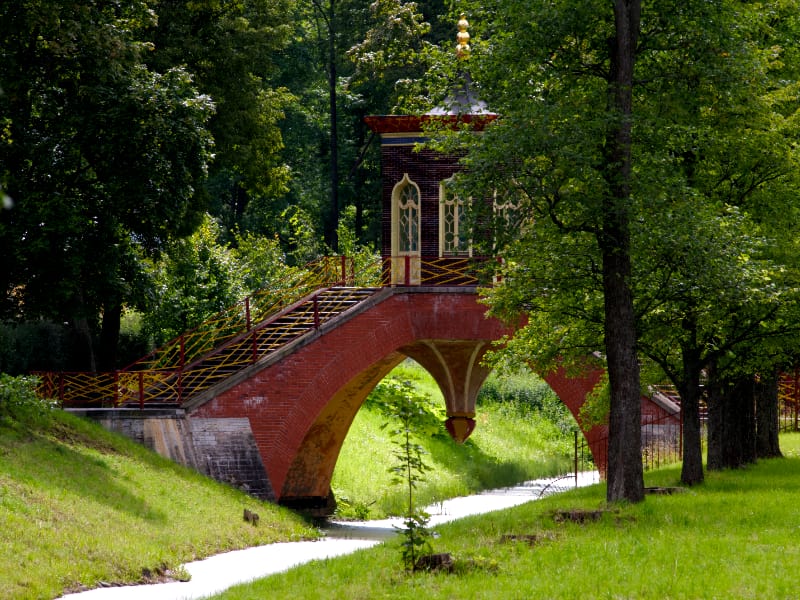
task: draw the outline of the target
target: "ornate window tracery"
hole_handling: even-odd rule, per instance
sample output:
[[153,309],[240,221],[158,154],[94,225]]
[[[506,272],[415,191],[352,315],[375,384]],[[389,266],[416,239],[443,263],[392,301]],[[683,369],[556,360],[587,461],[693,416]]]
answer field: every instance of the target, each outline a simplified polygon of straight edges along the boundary
[[445,180],[440,185],[439,236],[439,256],[472,256],[472,250],[465,203],[448,189],[448,183],[452,180]]

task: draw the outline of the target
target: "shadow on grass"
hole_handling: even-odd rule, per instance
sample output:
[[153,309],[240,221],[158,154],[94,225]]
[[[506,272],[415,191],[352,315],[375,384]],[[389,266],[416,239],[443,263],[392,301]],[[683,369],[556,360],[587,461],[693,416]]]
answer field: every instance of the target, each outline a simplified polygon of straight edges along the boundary
[[[109,460],[113,453],[124,457],[126,452],[118,452],[111,442],[99,442],[104,448],[97,454],[79,451],[70,444],[75,440],[63,440],[52,437],[55,427],[30,432],[25,437],[6,447],[0,455],[0,470],[13,477],[19,473],[19,479],[44,494],[60,495],[66,492],[80,498],[90,499],[114,509],[151,522],[162,523],[167,522],[167,515],[151,507],[145,498],[138,497],[119,482],[120,474],[115,471]],[[0,427],[0,441],[5,432]]]

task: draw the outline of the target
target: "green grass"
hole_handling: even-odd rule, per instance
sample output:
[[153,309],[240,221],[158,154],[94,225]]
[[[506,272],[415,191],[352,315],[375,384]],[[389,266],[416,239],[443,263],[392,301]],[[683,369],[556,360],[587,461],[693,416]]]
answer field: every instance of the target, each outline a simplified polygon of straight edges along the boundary
[[[551,421],[521,402],[487,401],[479,404],[475,430],[465,444],[459,445],[448,436],[442,424],[439,435],[419,439],[428,454],[423,458],[431,469],[416,490],[417,505],[428,505],[448,498],[470,494],[482,490],[507,486],[526,480],[566,473],[572,467],[572,438]],[[367,402],[358,413],[342,449],[331,484],[339,502],[339,517],[376,518],[403,513],[405,498],[392,483],[388,469],[395,463],[392,454],[396,449],[387,431],[380,428],[388,419],[375,403]],[[444,400],[434,380],[414,363],[404,363],[392,372],[392,377],[413,382],[417,388],[430,396],[432,406],[441,411],[440,420],[444,420]]]
[[[673,495],[648,496],[642,504],[607,507],[603,484],[554,496],[505,511],[474,517],[438,527],[433,551],[452,553],[456,559],[455,574],[405,573],[401,565],[397,539],[350,556],[310,564],[246,585],[238,586],[214,598],[229,600],[252,600],[258,598],[442,599],[613,598],[797,598],[799,588],[794,576],[800,564],[800,512],[797,507],[800,484],[800,435],[782,436],[785,458],[766,460],[743,470],[708,473],[706,483]],[[581,524],[553,519],[556,511],[603,510],[600,520]],[[679,479],[679,466],[646,473],[648,486],[676,486]],[[542,541],[532,546],[519,536],[536,536]],[[506,541],[509,534],[518,537],[518,541]]]
[[[65,591],[97,586],[98,582],[142,582],[145,568],[153,573],[173,569],[186,562],[231,549],[316,536],[316,531],[290,512],[262,502],[177,465],[95,425],[65,413],[55,412],[51,423],[30,429],[0,418],[0,596],[3,600],[53,598]],[[245,507],[261,515],[259,528],[244,522],[242,516]]]

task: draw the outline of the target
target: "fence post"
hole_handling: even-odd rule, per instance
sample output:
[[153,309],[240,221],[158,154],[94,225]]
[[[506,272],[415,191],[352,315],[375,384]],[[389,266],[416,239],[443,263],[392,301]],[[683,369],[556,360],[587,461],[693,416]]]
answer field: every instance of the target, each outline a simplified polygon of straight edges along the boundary
[[579,466],[578,457],[578,431],[574,431],[574,454],[575,476],[575,487],[578,488],[578,470]]
[[403,257],[405,261],[404,268],[404,280],[406,287],[411,285],[410,275],[411,277],[411,256],[407,255]]
[[58,382],[59,394],[59,398],[61,403],[61,407],[64,408],[64,374],[62,370],[59,374]]
[[116,408],[119,406],[119,371],[115,370],[113,373],[113,383],[114,387],[113,396],[113,407]]
[[343,286],[347,285],[348,280],[347,275],[347,258],[345,255],[341,255],[340,258],[341,284]]
[[318,301],[318,294],[315,294],[313,300],[313,305],[314,325],[317,330],[320,326],[320,321]]
[[251,319],[250,298],[249,296],[245,298],[245,306],[246,326],[246,330],[249,331],[252,325]]
[[185,361],[185,338],[183,334],[182,334],[179,339],[180,348],[177,391],[178,393],[178,404],[182,403],[182,378]]
[[138,382],[139,404],[140,410],[144,410],[144,372],[139,370],[138,375]]

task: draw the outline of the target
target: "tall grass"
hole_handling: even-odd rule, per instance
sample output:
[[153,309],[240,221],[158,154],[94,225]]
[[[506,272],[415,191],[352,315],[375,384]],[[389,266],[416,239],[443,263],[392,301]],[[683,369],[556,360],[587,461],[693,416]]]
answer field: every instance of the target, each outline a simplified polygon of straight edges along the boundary
[[[607,506],[604,485],[583,488],[510,509],[439,526],[434,551],[452,553],[456,560],[455,574],[429,573],[405,574],[397,558],[396,539],[354,555],[305,566],[254,583],[234,588],[216,598],[226,600],[247,600],[262,598],[444,599],[611,598],[618,599],[709,598],[798,598],[795,574],[800,566],[798,495],[800,491],[800,435],[794,434],[781,437],[786,458],[765,460],[745,469],[708,473],[705,484],[666,495],[649,495],[642,504]],[[673,487],[679,483],[680,465],[646,473],[647,486]],[[597,510],[598,519],[580,522],[555,516],[589,514]]]
[[[483,388],[491,391],[479,399],[476,430],[462,446],[454,442],[441,425],[437,434],[426,437],[422,443],[427,452],[426,461],[431,469],[416,490],[418,503],[430,504],[452,497],[466,495],[486,489],[508,486],[526,480],[559,474],[569,471],[571,463],[572,439],[568,413],[560,412],[548,395],[555,397],[545,384],[533,376],[519,377],[514,383],[502,378],[491,378]],[[392,445],[389,435],[382,428],[388,418],[375,401],[368,401],[357,415],[340,454],[332,484],[340,506],[339,515],[344,517],[375,518],[403,513],[403,500],[400,490],[391,485]],[[407,360],[392,372],[391,377],[411,382],[430,397],[430,410],[439,414],[440,422],[444,420],[444,400],[434,380],[417,364]],[[527,397],[520,396],[531,389],[536,392]]]
[[[0,416],[0,598],[5,600],[57,598],[64,591],[95,587],[101,582],[143,582],[163,576],[181,577],[180,564],[234,548],[317,536],[317,532],[292,513],[250,497],[171,462],[123,438],[110,433],[93,424],[57,410],[45,421],[18,421]],[[255,527],[242,521],[244,507],[261,515],[261,526]]]

